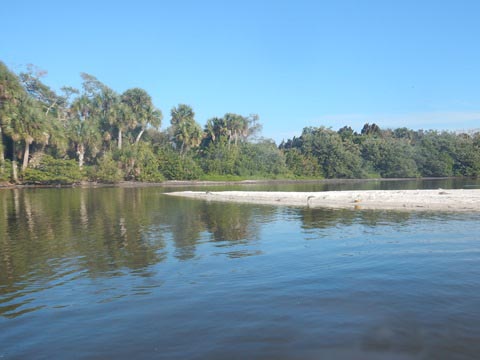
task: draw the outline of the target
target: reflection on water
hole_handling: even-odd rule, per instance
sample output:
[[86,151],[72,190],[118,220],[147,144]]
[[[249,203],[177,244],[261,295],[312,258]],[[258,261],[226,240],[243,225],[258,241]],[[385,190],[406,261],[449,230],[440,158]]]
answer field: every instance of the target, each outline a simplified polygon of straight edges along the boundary
[[[52,189],[6,190],[0,192],[0,358],[92,358],[312,358],[368,359],[415,358],[475,358],[480,350],[480,239],[479,214],[410,213],[406,212],[305,209],[198,201],[164,196],[162,188],[125,189],[103,188],[99,189]],[[287,185],[284,189],[310,191],[319,189],[300,189]],[[463,188],[466,182],[449,185]],[[438,183],[424,185],[440,187]]]
[[[255,223],[275,210],[271,208],[254,208],[230,205],[222,206],[193,201],[174,200],[150,189],[67,189],[61,190],[39,189],[35,190],[17,190],[1,193],[3,208],[0,214],[0,227],[4,234],[0,243],[1,260],[0,265],[0,295],[6,295],[0,302],[12,304],[16,297],[64,284],[70,280],[69,275],[94,278],[131,275],[147,277],[151,275],[151,266],[167,260],[170,245],[174,247],[170,255],[181,260],[188,260],[195,257],[197,243],[204,241],[219,242],[218,247],[227,246],[232,242],[241,244],[257,238],[258,227]],[[31,300],[0,307],[0,314],[13,317],[35,308],[26,308]],[[234,249],[223,252],[230,257],[250,256],[258,253]],[[43,287],[31,289],[31,284],[37,281],[44,283]]]
[[[354,180],[350,179],[336,180],[306,181],[302,182],[288,181],[275,181],[268,183],[253,183],[236,185],[196,186],[194,190],[211,190],[213,187],[216,191],[227,190],[275,191],[296,191],[303,192],[326,191],[357,190],[405,190],[428,189],[436,189],[440,188],[447,189],[471,189],[480,188],[480,179],[458,178],[440,178],[438,179],[412,179],[396,180],[392,179],[366,180]],[[169,187],[166,191],[178,191],[184,186]]]

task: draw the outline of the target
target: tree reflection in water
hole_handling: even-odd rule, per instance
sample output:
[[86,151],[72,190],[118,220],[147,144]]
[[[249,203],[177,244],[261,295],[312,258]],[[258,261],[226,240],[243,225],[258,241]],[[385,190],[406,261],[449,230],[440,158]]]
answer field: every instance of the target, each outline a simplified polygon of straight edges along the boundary
[[173,256],[181,260],[187,260],[195,257],[196,247],[200,241],[231,242],[246,241],[257,238],[259,226],[255,218],[268,216],[275,210],[270,208],[219,204],[175,199],[162,195],[161,191],[148,188],[141,189],[102,188],[98,189],[24,189],[7,190],[0,192],[0,227],[2,235],[0,242],[0,294],[13,293],[33,280],[53,278],[59,267],[64,267],[66,261],[79,272],[86,271],[86,275],[92,278],[100,276],[112,276],[117,271],[124,269],[134,270],[137,275],[148,275],[148,267],[167,259],[166,238],[171,239],[174,250]]
[[111,278],[129,274],[147,278],[157,270],[152,267],[170,258],[185,261],[196,258],[199,247],[204,245],[219,248],[208,254],[220,254],[232,258],[236,258],[261,254],[260,233],[265,224],[271,223],[279,213],[292,215],[305,232],[315,232],[313,238],[322,237],[322,231],[341,226],[347,231],[355,231],[355,225],[376,227],[384,222],[401,224],[413,217],[427,217],[431,215],[402,212],[358,211],[310,209],[209,202],[175,198],[163,195],[161,188],[100,188],[96,189],[17,189],[0,191],[0,314],[9,313],[22,304],[11,305],[11,297],[31,291],[40,291],[41,286],[32,288],[32,284],[42,283],[49,286],[63,276],[74,274],[92,279],[103,277]]

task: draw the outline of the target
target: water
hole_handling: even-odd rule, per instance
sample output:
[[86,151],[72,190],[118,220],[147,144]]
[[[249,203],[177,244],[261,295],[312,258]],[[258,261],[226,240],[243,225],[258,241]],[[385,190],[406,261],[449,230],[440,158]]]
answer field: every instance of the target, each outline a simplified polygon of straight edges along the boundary
[[[132,359],[476,359],[480,351],[480,214],[424,213],[308,209],[237,204],[211,203],[164,196],[164,188],[102,189],[37,189],[0,191],[0,359],[102,359],[107,358]],[[344,188],[475,187],[475,180],[451,183],[378,183],[343,184]],[[275,189],[312,191],[323,185],[310,185],[274,185]],[[254,187],[264,191],[265,185]]]

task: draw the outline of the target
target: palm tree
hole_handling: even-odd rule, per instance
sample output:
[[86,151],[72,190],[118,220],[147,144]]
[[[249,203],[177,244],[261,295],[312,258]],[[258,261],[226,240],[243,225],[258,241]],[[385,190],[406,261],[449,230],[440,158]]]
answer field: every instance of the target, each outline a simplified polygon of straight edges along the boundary
[[138,144],[143,134],[149,125],[157,129],[160,126],[162,118],[161,111],[155,108],[153,104],[150,96],[145,90],[138,88],[133,88],[124,92],[121,97],[121,101],[128,106],[133,116],[135,127],[140,129],[135,139],[135,144]]
[[10,135],[14,142],[23,140],[24,144],[22,171],[25,171],[28,165],[30,156],[30,147],[34,141],[40,143],[47,143],[49,138],[46,126],[46,120],[38,102],[25,95],[20,98],[20,99],[16,114],[11,120],[6,132]]
[[181,144],[180,151],[181,156],[190,149],[195,147],[199,145],[201,141],[202,137],[202,131],[200,126],[194,121],[188,120],[189,121],[184,121],[180,123],[177,127],[177,131],[175,133],[175,139],[177,144]]
[[176,107],[172,108],[171,113],[171,126],[175,126],[185,121],[194,119],[195,114],[190,106],[185,104],[180,104]]
[[197,146],[200,144],[202,137],[202,129],[196,122],[194,119],[194,114],[193,110],[189,105],[181,104],[171,110],[171,131],[173,135],[173,139],[182,156],[189,149]]
[[0,61],[0,165],[3,169],[5,157],[4,153],[5,151],[3,144],[3,136],[6,130],[10,125],[12,118],[14,118],[18,112],[19,97],[25,93],[18,78],[14,73],[10,71],[4,63]]
[[94,157],[99,151],[99,146],[101,141],[98,127],[93,119],[82,120],[77,118],[72,120],[69,124],[68,132],[69,138],[78,157],[79,168],[83,167],[85,159],[85,155],[87,151]]
[[144,123],[141,123],[141,130],[137,136],[134,144],[138,144],[139,141],[141,137],[147,128],[148,125],[153,127],[153,128],[157,129],[160,127],[163,116],[161,111],[152,106],[147,109],[147,115]]
[[223,137],[227,137],[229,132],[227,125],[227,123],[224,118],[221,118],[215,117],[208,120],[205,129],[205,134],[206,138],[211,140],[213,142]]
[[117,147],[121,151],[124,132],[131,128],[135,127],[135,121],[132,110],[125,103],[121,102],[120,96],[110,88],[104,86],[101,93],[94,99],[99,105],[103,122],[112,126],[117,130]]
[[246,118],[240,115],[230,113],[226,113],[224,117],[226,123],[229,130],[229,144],[232,137],[234,141],[236,147],[238,143],[238,139],[248,130],[248,122]]

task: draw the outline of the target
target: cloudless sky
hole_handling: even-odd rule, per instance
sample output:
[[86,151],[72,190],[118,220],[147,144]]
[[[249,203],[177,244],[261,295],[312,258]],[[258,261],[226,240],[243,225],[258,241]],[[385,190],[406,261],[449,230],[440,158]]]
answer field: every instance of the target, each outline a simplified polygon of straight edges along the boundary
[[3,1],[0,7],[0,60],[16,72],[24,70],[26,64],[31,63],[49,72],[43,81],[57,90],[64,85],[81,87],[80,71],[91,74],[118,92],[134,87],[146,89],[164,115],[163,128],[169,125],[171,108],[181,103],[191,104],[196,114],[196,120],[203,126],[208,118],[232,112],[244,115],[259,114],[264,136],[279,141],[299,134],[305,126],[325,126],[337,129],[347,124],[359,132],[365,122],[375,122],[382,128],[400,127],[455,130],[480,128],[480,24],[480,1],[454,0],[351,0],[319,1],[309,0],[282,1],[252,0],[230,1],[199,0],[73,1]]

